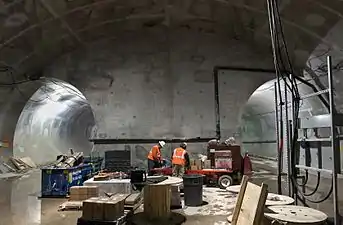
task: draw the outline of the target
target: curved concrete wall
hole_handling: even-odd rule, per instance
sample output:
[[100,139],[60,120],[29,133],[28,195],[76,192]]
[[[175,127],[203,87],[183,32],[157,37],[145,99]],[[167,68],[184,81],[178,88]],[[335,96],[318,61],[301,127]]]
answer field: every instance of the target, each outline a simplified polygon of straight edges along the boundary
[[14,136],[13,151],[14,156],[22,157],[27,156],[31,157],[34,162],[41,164],[50,161],[55,160],[57,155],[68,152],[71,147],[76,151],[83,151],[86,155],[92,150],[92,144],[88,141],[95,123],[94,116],[91,107],[85,97],[74,87],[62,81],[54,79],[48,79],[43,81],[43,85],[34,93],[25,106],[18,120]]
[[[252,52],[250,47],[239,41],[235,41],[226,36],[219,36],[198,32],[192,32],[185,29],[171,31],[169,35],[162,29],[152,29],[147,32],[142,31],[119,35],[113,40],[106,40],[94,43],[87,48],[76,51],[61,58],[45,70],[45,77],[56,77],[69,82],[82,91],[89,101],[95,113],[98,138],[151,138],[174,137],[215,137],[215,121],[213,71],[214,66],[233,66],[263,68],[273,68],[271,58]],[[220,93],[223,138],[239,134],[239,120],[242,108],[250,96],[257,87],[272,78],[271,74],[244,73],[235,71],[224,71],[220,76]],[[108,145],[96,146],[98,150],[123,149],[130,149],[133,154],[133,161],[143,165],[151,145],[129,145]],[[200,144],[189,144],[189,151],[197,153],[205,151],[205,147]],[[168,146],[167,154],[174,147]]]

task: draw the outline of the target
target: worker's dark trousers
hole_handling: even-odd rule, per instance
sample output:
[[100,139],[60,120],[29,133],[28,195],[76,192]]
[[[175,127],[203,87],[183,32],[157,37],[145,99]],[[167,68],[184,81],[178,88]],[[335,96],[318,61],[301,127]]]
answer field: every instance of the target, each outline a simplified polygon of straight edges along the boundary
[[148,175],[150,176],[154,175],[153,174],[151,170],[155,168],[159,168],[159,162],[157,161],[155,161],[148,159]]

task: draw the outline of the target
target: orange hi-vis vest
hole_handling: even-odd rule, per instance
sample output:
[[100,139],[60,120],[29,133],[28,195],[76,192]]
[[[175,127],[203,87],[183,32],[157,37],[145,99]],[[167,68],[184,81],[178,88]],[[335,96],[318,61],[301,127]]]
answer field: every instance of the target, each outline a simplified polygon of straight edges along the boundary
[[156,145],[154,146],[153,146],[148,155],[148,159],[155,161],[157,160],[161,160],[161,155],[159,147]]
[[182,148],[176,148],[173,153],[172,160],[172,164],[180,165],[184,166],[186,162],[185,163],[185,158],[186,150],[185,150]]

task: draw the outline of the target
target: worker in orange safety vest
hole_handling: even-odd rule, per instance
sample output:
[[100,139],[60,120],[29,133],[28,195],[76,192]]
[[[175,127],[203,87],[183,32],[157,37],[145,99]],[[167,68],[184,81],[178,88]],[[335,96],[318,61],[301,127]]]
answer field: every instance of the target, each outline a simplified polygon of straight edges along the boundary
[[187,146],[187,144],[185,143],[181,143],[179,148],[176,148],[173,152],[172,158],[173,172],[173,176],[174,176],[182,178],[185,172],[186,168],[188,168],[190,164],[189,157],[189,156],[186,150]]
[[159,142],[157,145],[153,146],[149,153],[147,159],[148,157],[148,174],[149,176],[153,175],[152,171],[151,171],[152,169],[161,167],[162,163],[161,150],[165,145],[166,143],[163,141],[159,141]]

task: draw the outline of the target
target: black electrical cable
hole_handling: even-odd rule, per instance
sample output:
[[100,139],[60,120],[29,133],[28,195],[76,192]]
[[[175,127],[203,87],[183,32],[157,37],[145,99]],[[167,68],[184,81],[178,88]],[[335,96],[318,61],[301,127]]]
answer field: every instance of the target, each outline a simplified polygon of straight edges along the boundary
[[[295,187],[300,195],[305,199],[310,202],[315,203],[319,203],[323,202],[329,198],[332,193],[333,189],[333,182],[331,182],[331,186],[329,191],[325,197],[319,200],[313,200],[309,198],[305,195],[303,194],[298,185],[295,185]],[[294,181],[292,182],[295,183],[297,182],[293,176],[290,178]],[[331,181],[333,181],[332,178]]]
[[[268,16],[270,24],[272,44],[273,53],[274,57],[274,63],[277,71],[278,85],[280,76],[278,76],[280,74],[288,89],[290,89],[293,97],[293,118],[298,118],[300,110],[300,96],[297,83],[296,82],[296,78],[289,56],[287,46],[284,35],[281,20],[279,11],[277,3],[273,4],[273,1],[267,1],[268,9]],[[320,173],[318,173],[317,180],[317,184],[314,190],[310,193],[302,193],[299,189],[297,181],[295,179],[295,174],[290,174],[291,180],[293,184],[299,193],[305,198],[305,196],[310,196],[317,192],[319,186],[320,180]],[[293,140],[291,144],[291,158],[294,163],[295,159],[296,144],[298,135],[297,128],[299,125],[297,119],[294,119],[294,127]],[[280,32],[282,37],[281,38],[285,52],[287,61],[289,68],[287,69],[283,62],[282,51],[281,46],[280,48],[279,38],[277,34],[277,29],[275,21],[275,17],[277,17],[279,25]],[[330,195],[332,191],[332,186],[330,190],[326,197],[320,200],[316,201],[309,199],[307,199],[311,202],[316,202],[318,203],[326,200]],[[292,74],[292,80],[287,74]],[[307,184],[308,176],[304,183]],[[291,87],[288,84],[287,79],[289,80]],[[292,171],[296,171],[293,168]],[[279,70],[281,66],[281,71]],[[281,96],[281,93],[278,94]]]
[[[314,190],[310,193],[302,193],[297,184],[297,182],[294,175],[290,176],[292,181],[296,188],[298,193],[304,197],[307,200],[314,203],[319,203],[324,201],[329,198],[332,192],[333,186],[331,182],[331,187],[329,192],[324,198],[315,201],[306,197],[313,195],[316,193],[319,187],[320,181],[320,173],[318,173],[317,176],[317,184]],[[295,118],[298,118],[300,109],[299,102],[299,94],[298,90],[296,90],[296,94],[297,94],[295,101]],[[294,156],[294,152],[298,134],[297,133],[297,129],[295,129],[295,131],[293,140],[292,149],[293,154]],[[287,56],[288,54],[287,47],[284,40],[285,49]],[[298,122],[299,121],[295,120],[295,127],[298,127]],[[276,11],[279,15],[279,11],[276,2]],[[289,64],[291,70],[293,70],[291,64]],[[297,85],[292,86],[297,88]],[[283,34],[282,29],[281,27],[282,36]],[[280,20],[280,16],[278,15],[279,20]],[[284,37],[281,39],[285,40],[285,38]],[[280,22],[280,26],[283,26],[281,25],[281,20]],[[288,59],[289,61],[289,57],[287,57]],[[294,157],[295,156],[291,157],[294,158]]]
[[[321,176],[319,171],[318,173],[317,171],[317,183],[313,191],[309,193],[305,193],[304,191],[303,195],[309,197],[307,196],[311,196],[314,195],[317,191],[319,187],[320,183]],[[307,178],[308,176],[308,171],[306,170]],[[307,184],[303,185],[304,186]]]

